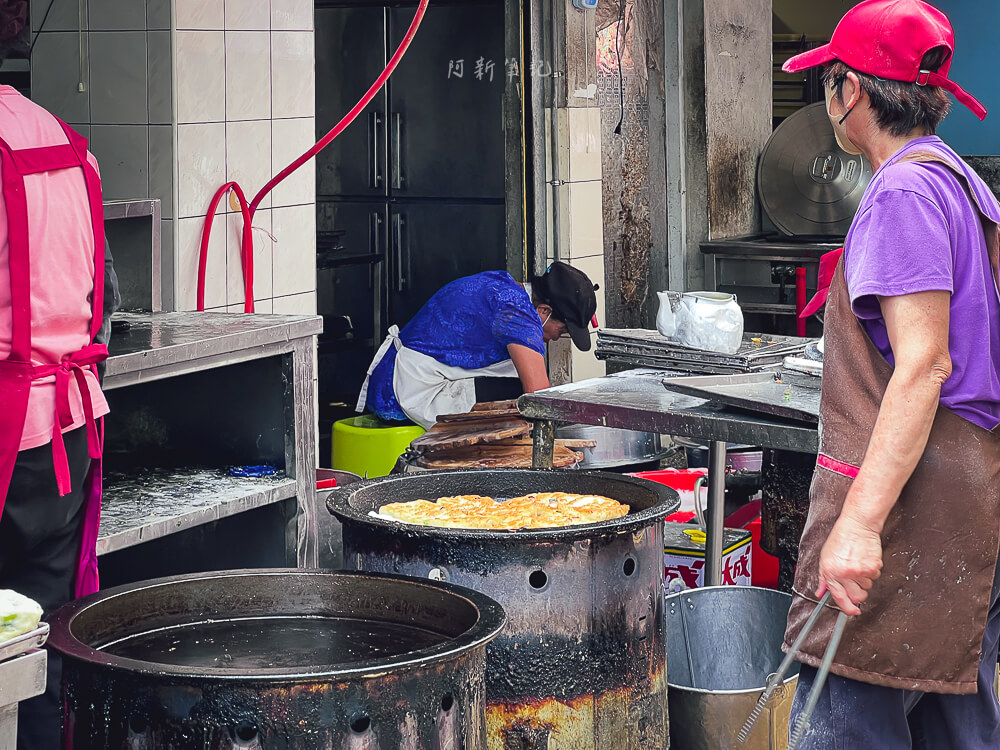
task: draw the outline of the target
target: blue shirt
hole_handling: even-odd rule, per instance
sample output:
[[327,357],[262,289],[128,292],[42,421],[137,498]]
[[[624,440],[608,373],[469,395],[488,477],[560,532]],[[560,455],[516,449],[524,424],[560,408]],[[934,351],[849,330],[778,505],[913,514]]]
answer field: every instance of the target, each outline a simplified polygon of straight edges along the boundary
[[[441,288],[400,332],[400,339],[404,346],[427,355],[444,364],[471,370],[482,368],[509,359],[508,344],[519,344],[545,355],[542,322],[527,292],[505,271],[491,271],[459,279]],[[372,374],[367,397],[367,407],[383,420],[407,420],[406,416],[396,398],[393,388],[396,348],[392,346]]]

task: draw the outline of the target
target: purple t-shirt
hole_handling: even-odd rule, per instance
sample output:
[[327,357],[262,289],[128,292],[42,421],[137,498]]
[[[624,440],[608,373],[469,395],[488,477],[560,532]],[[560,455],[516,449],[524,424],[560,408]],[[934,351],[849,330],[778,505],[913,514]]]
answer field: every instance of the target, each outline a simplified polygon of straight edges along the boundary
[[928,136],[911,141],[878,169],[867,189],[845,242],[845,273],[854,311],[875,345],[891,364],[894,360],[877,296],[898,296],[926,291],[951,291],[949,341],[953,372],[942,388],[941,404],[979,426],[992,430],[1000,421],[1000,302],[991,271],[979,214],[959,179],[944,165],[895,161],[910,151],[932,151],[960,167],[967,174],[985,212],[1000,222],[1000,205],[982,180],[937,136]]

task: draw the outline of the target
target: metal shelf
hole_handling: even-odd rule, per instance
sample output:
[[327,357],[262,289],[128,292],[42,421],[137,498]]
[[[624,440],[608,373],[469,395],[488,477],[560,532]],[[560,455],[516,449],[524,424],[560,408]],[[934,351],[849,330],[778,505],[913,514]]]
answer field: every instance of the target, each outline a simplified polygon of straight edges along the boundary
[[105,476],[102,503],[102,514],[97,546],[98,556],[176,533],[194,527],[295,497],[297,481],[282,474],[260,478],[237,478],[220,469],[195,468],[191,469],[149,469],[127,473],[110,473]]
[[174,313],[115,313],[114,320],[128,322],[130,327],[127,331],[113,334],[109,347],[110,353],[103,387],[105,391],[138,383],[222,366],[292,350],[296,341],[322,332],[322,318],[315,316],[233,314],[198,312],[178,312]]

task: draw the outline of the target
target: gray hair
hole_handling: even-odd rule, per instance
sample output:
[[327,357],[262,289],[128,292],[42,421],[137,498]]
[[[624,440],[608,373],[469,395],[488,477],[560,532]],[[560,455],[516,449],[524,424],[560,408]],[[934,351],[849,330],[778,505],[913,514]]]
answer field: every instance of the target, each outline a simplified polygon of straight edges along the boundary
[[[868,94],[878,127],[894,136],[902,136],[919,129],[930,135],[935,134],[937,127],[950,111],[951,103],[944,89],[934,86],[883,79],[854,70],[839,60],[835,60],[824,70],[822,78],[824,85],[835,87],[837,99],[843,102],[843,85],[850,71],[858,76],[862,89]],[[922,60],[920,69],[935,72],[947,61],[951,53],[946,47],[938,47],[927,52]]]

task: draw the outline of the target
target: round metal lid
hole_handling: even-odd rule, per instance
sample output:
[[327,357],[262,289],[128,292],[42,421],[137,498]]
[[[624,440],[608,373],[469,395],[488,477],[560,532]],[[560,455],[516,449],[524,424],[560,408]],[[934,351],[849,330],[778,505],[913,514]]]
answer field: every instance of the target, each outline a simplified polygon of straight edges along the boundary
[[764,211],[775,226],[786,235],[845,236],[873,173],[870,163],[862,156],[849,155],[838,144],[822,101],[804,107],[783,121],[772,134],[765,146],[758,164],[758,187]]

